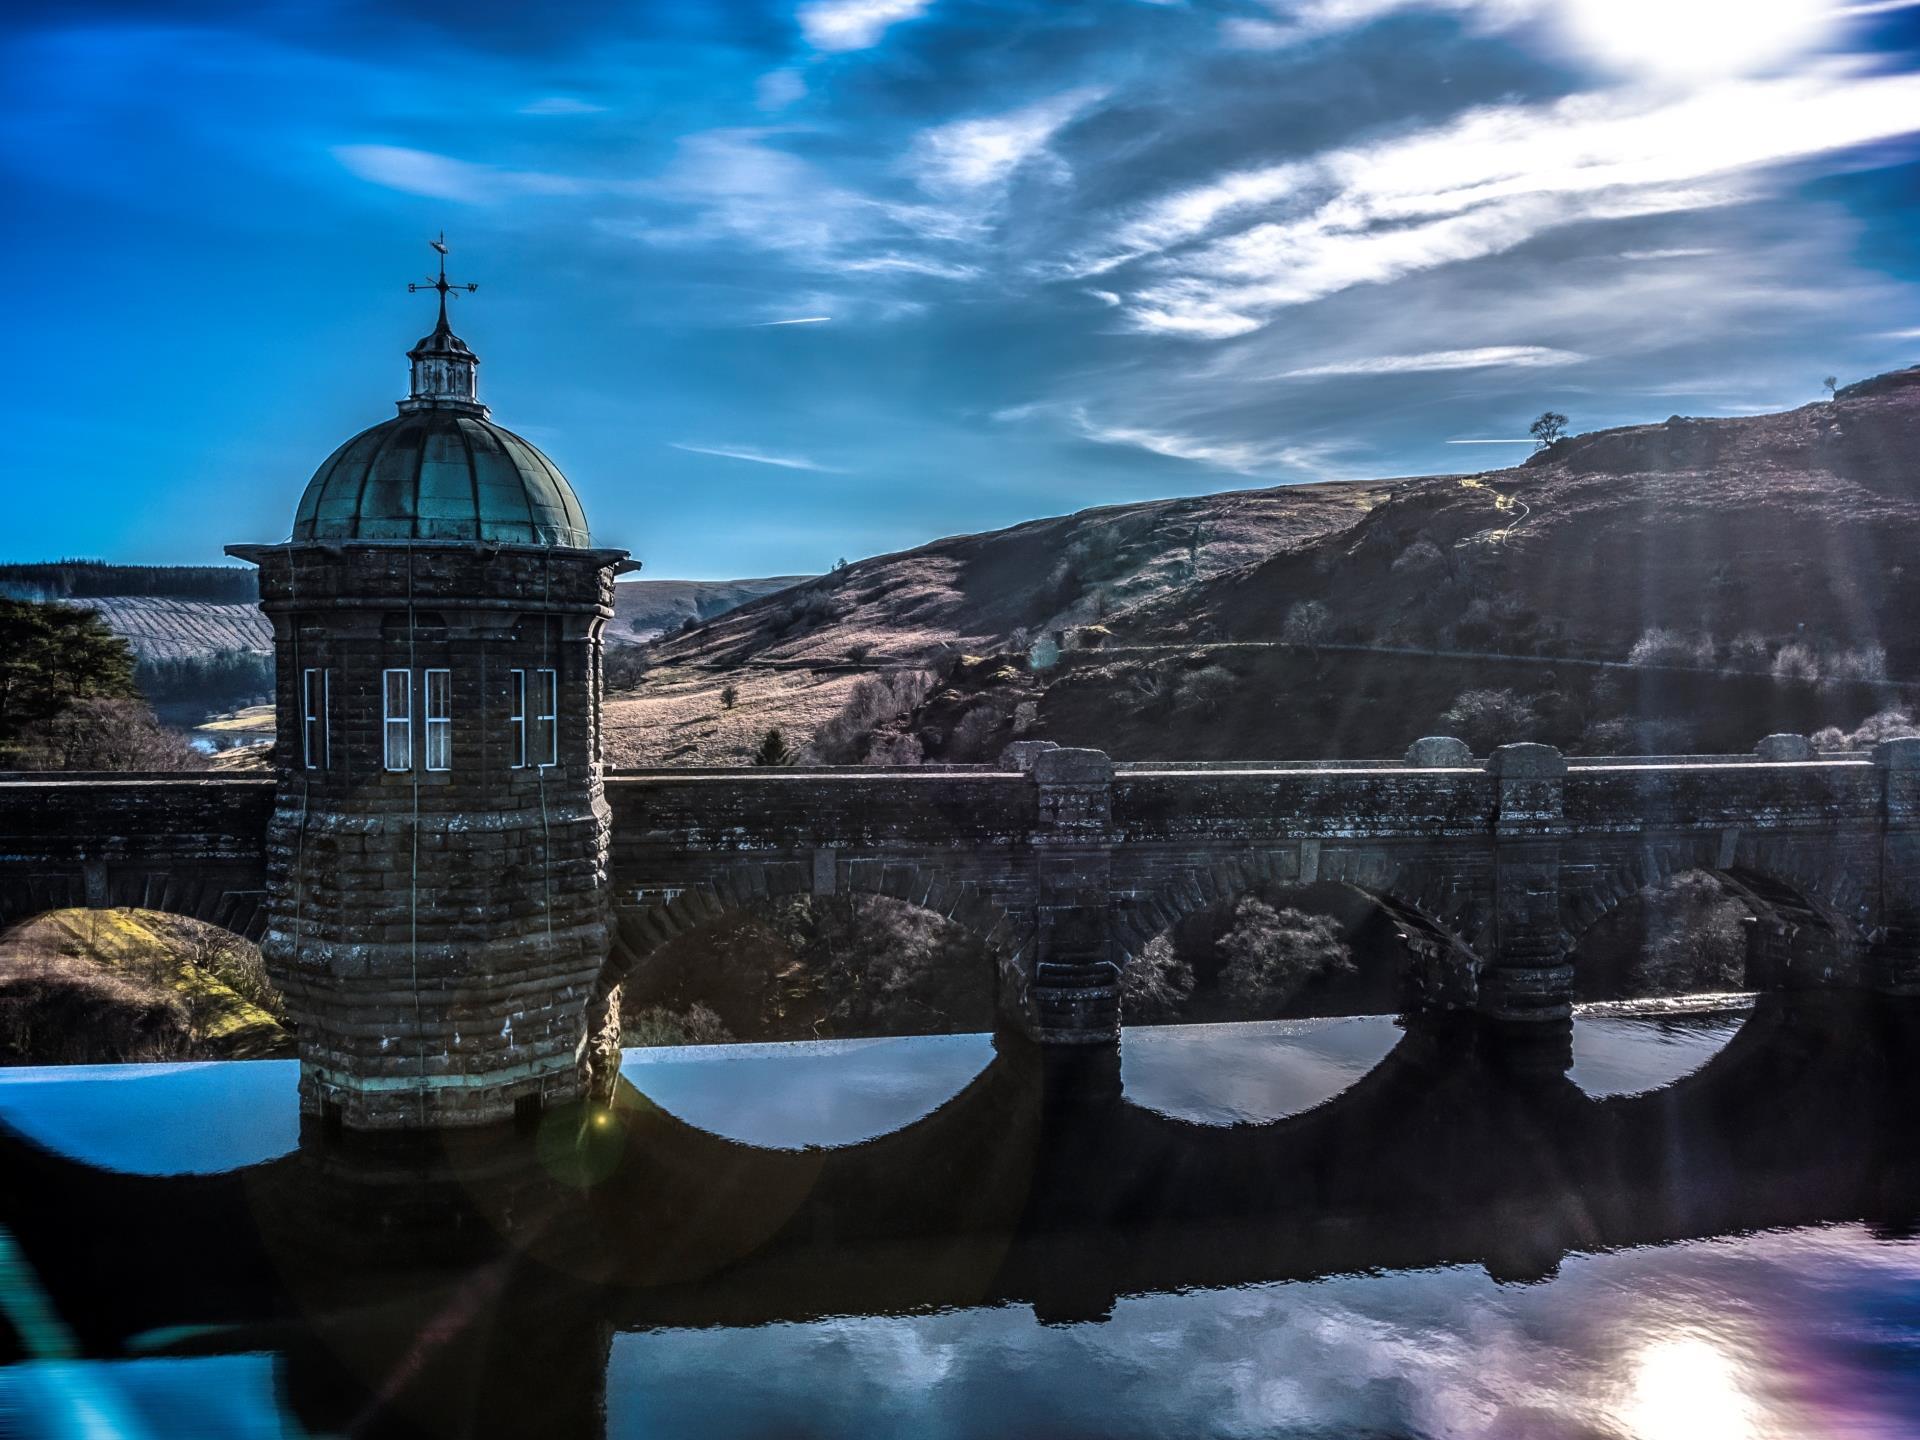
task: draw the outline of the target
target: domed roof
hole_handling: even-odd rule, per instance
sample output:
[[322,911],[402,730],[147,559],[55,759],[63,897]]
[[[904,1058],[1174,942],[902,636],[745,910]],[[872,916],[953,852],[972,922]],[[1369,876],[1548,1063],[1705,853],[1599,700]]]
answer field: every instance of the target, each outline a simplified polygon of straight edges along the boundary
[[450,407],[415,408],[360,433],[338,448],[318,469],[300,501],[292,531],[293,541],[369,539],[463,540],[585,548],[591,544],[584,513],[571,487],[558,469],[537,447],[488,419],[480,408]]

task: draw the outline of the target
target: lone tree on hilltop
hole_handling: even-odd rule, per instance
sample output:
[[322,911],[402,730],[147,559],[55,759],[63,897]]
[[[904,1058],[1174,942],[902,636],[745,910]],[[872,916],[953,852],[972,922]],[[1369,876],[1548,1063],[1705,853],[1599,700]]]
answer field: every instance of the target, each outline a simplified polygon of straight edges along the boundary
[[1823,378],[1822,385],[1829,395],[1830,400],[1836,398],[1837,388],[1837,376],[1829,375]]
[[754,766],[779,767],[792,765],[796,757],[777,726],[768,730],[750,759]]
[[1569,423],[1567,415],[1549,410],[1538,416],[1529,427],[1529,434],[1541,448],[1548,447],[1565,437]]

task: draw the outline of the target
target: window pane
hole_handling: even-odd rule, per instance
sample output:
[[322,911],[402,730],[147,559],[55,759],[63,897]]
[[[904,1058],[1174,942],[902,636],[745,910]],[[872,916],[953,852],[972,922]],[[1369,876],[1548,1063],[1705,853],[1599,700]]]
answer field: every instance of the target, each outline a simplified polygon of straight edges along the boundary
[[429,719],[427,723],[425,764],[428,770],[441,771],[450,769],[451,753],[451,725],[449,721]]
[[385,672],[385,712],[388,719],[410,718],[411,708],[411,672],[403,669],[390,669]]
[[430,669],[425,672],[425,713],[428,721],[450,718],[450,671],[443,669]]
[[511,691],[511,707],[510,722],[512,729],[510,756],[510,768],[525,768],[527,761],[526,723],[526,676],[524,670],[517,669],[510,671]]

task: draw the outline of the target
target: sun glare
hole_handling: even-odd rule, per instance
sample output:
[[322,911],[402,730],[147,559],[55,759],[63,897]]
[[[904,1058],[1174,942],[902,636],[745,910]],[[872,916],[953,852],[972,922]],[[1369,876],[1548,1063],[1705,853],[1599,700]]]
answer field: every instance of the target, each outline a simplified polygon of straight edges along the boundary
[[1693,1336],[1659,1340],[1646,1346],[1634,1357],[1626,1401],[1619,1418],[1633,1440],[1748,1440],[1759,1435],[1756,1405],[1744,1389],[1740,1365],[1727,1353],[1705,1338]]
[[1566,0],[1562,8],[1569,41],[1581,54],[1611,69],[1676,79],[1745,73],[1769,69],[1798,54],[1820,48],[1839,23],[1832,0]]

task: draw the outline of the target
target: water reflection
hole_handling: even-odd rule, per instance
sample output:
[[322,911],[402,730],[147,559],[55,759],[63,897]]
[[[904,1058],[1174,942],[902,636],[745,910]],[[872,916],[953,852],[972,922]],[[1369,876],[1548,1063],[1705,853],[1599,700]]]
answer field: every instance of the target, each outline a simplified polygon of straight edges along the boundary
[[1746,1017],[1744,1012],[1580,1016],[1573,1028],[1573,1063],[1569,1075],[1574,1084],[1593,1099],[1640,1094],[1661,1089],[1702,1068],[1734,1038]]
[[889,1133],[929,1113],[955,1095],[992,1062],[995,1053],[989,1034],[632,1049],[623,1053],[621,1075],[639,1091],[678,1118],[702,1130],[754,1146],[788,1149],[846,1146]]
[[53,1151],[103,1169],[157,1176],[224,1172],[255,1165],[292,1151],[298,1142],[297,1060],[0,1068],[0,1122]]
[[1203,1026],[1166,1026],[1128,1030],[1121,1054],[1121,1075],[1126,1098],[1132,1103],[1170,1117],[1202,1124],[1266,1123],[1309,1110],[1328,1101],[1372,1070],[1400,1039],[1402,1031],[1392,1017],[1370,1016],[1325,1020],[1281,1021]]
[[[539,1136],[446,1136],[427,1144],[304,1137],[292,1152],[226,1173],[125,1174],[128,1149],[88,1143],[65,1156],[27,1137],[79,1133],[32,1116],[39,1081],[18,1085],[0,1110],[0,1223],[16,1248],[0,1287],[0,1434],[69,1435],[76,1399],[118,1404],[154,1433],[523,1435],[1006,1434],[1580,1437],[1907,1435],[1920,1411],[1920,1171],[1911,1122],[1920,1091],[1915,1007],[1817,996],[1775,1000],[1677,1037],[1600,1029],[1604,1102],[1555,1069],[1513,1065],[1498,1032],[1465,1023],[1324,1022],[1127,1036],[1126,1061],[1052,1056],[985,1039],[640,1058],[611,1115],[553,1114]],[[245,1087],[260,1065],[205,1067]],[[1679,1048],[1691,1078],[1661,1090]],[[215,1115],[230,1104],[217,1085],[199,1104]]]

